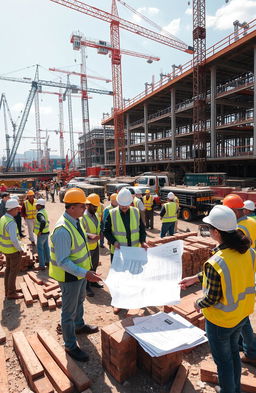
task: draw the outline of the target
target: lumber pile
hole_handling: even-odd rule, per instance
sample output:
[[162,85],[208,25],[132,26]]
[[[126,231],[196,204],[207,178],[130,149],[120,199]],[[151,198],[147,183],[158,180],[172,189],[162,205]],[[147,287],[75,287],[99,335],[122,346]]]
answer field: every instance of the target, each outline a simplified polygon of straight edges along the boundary
[[[66,393],[83,392],[90,387],[90,381],[84,371],[80,369],[74,360],[70,357],[56,340],[45,330],[40,330],[37,334],[26,337],[22,331],[13,333],[13,346],[29,386],[35,393]],[[0,363],[2,354],[0,350]],[[2,380],[0,378],[0,388]]]
[[[36,262],[38,262],[38,255],[34,254],[31,249],[29,245],[23,245],[23,248],[25,253],[26,254],[22,255],[21,260],[20,272],[24,272],[33,269]],[[6,259],[5,258],[4,254],[1,254],[0,257],[0,269],[2,265],[3,267],[0,271],[0,277],[3,276],[4,276]]]

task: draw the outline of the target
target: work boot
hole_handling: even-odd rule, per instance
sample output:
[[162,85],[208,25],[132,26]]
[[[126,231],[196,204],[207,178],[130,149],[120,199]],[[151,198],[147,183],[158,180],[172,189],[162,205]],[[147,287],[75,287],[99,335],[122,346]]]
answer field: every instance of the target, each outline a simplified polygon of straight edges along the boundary
[[83,362],[87,362],[89,359],[89,358],[88,354],[84,351],[82,351],[79,347],[75,347],[77,348],[71,350],[66,348],[65,349],[66,353],[71,357],[76,360]]
[[75,331],[75,332],[77,335],[84,334],[93,334],[98,332],[99,330],[97,326],[95,326],[86,324],[80,328],[77,328]]

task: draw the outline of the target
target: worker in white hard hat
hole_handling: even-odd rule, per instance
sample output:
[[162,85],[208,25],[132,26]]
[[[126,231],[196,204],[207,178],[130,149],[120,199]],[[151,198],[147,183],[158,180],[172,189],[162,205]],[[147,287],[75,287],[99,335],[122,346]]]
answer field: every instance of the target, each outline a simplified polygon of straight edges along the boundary
[[47,265],[49,265],[50,257],[50,253],[48,241],[49,235],[49,221],[48,214],[45,208],[45,203],[46,203],[44,199],[40,198],[36,202],[37,215],[36,216],[34,226],[34,232],[37,236],[37,249],[39,261],[39,266],[38,270],[45,270]]
[[[115,249],[119,249],[120,246],[137,247],[142,247],[146,249],[149,248],[145,242],[146,238],[145,226],[141,219],[139,211],[136,207],[132,207],[133,198],[131,193],[127,188],[121,189],[116,198],[118,205],[118,207],[111,209],[105,223],[104,230],[104,235],[110,243],[111,261],[112,261]],[[120,309],[114,307],[114,313],[118,313]]]
[[166,236],[167,235],[171,236],[174,234],[175,230],[175,225],[177,221],[178,206],[176,202],[175,201],[175,196],[173,192],[169,192],[167,196],[167,201],[162,207],[160,213],[160,219],[162,220],[162,224],[160,236],[162,238]]
[[24,296],[16,290],[16,277],[20,270],[21,262],[21,256],[23,252],[22,244],[20,243],[19,238],[17,224],[14,218],[18,213],[20,208],[18,201],[15,199],[10,199],[6,201],[5,209],[6,207],[6,213],[1,217],[0,222],[0,250],[6,257],[6,267],[4,279],[5,292],[5,296],[9,299],[19,299]]
[[140,188],[136,187],[135,188],[130,190],[131,193],[133,197],[133,206],[139,209],[140,215],[141,218],[145,226],[146,223],[145,220],[145,207],[143,202],[141,198],[142,198],[142,193]]
[[237,221],[235,213],[229,207],[217,205],[213,208],[208,216],[202,220],[209,226],[210,235],[218,244],[213,255],[204,263],[203,272],[191,277],[184,278],[180,283],[182,289],[201,281],[203,288],[203,297],[195,301],[195,310],[201,310],[206,320],[206,331],[213,358],[217,366],[220,392],[240,392],[240,385],[241,367],[239,351],[239,337],[242,329],[253,312],[255,299],[255,251],[251,246],[250,240],[237,228]]
[[255,220],[256,220],[255,208],[255,204],[254,202],[250,200],[246,200],[245,202],[244,200],[244,207],[243,212],[244,210],[244,215],[252,218]]

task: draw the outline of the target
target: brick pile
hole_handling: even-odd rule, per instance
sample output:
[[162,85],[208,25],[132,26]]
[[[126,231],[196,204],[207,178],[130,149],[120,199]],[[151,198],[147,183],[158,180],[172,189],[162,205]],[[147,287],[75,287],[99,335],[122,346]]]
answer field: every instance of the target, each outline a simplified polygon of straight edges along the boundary
[[155,357],[153,358],[143,350],[136,340],[125,331],[125,327],[133,325],[133,318],[129,317],[119,322],[116,322],[101,329],[102,357],[102,363],[104,368],[120,383],[122,383],[130,377],[136,374],[138,367],[145,370],[154,380],[160,384],[165,384],[176,372],[182,361],[182,352],[177,352],[159,357]]
[[[26,255],[22,255],[21,259],[21,263],[20,272],[24,272],[33,269],[36,262],[38,262],[38,255],[34,254],[31,249],[30,246],[26,245],[23,246],[23,247],[25,254]],[[6,259],[4,255],[2,255],[4,254],[0,255],[0,266],[4,266],[3,267],[0,271],[0,277],[4,277]]]

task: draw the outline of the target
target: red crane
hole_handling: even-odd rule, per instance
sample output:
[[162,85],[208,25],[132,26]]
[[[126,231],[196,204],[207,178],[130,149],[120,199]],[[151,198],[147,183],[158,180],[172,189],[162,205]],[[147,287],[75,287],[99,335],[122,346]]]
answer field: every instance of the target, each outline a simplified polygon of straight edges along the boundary
[[122,84],[121,60],[120,43],[120,28],[124,29],[138,35],[155,41],[176,49],[189,53],[193,53],[193,49],[184,43],[175,39],[161,34],[123,19],[119,17],[116,4],[116,0],[112,0],[112,8],[110,13],[89,5],[77,0],[49,0],[51,1],[77,11],[102,20],[110,24],[110,32],[112,52],[111,60],[112,64],[113,93],[115,146],[116,160],[116,175],[126,174],[125,140],[124,125],[123,115],[121,111],[123,105]]

